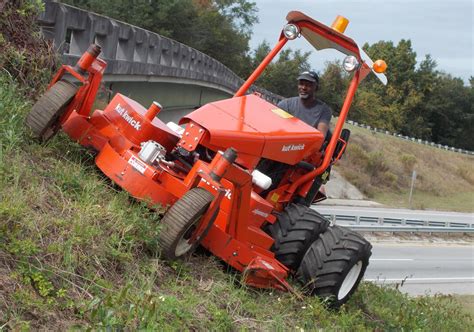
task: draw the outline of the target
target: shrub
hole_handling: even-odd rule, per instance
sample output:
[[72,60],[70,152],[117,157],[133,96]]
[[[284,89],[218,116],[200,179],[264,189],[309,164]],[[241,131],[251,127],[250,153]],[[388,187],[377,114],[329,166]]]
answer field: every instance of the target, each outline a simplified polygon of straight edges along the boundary
[[352,164],[354,164],[359,165],[364,167],[367,165],[368,159],[368,154],[363,150],[361,146],[354,144],[349,144],[348,148],[347,149],[347,157],[345,158],[346,162],[348,160]]
[[42,91],[42,87],[50,80],[51,70],[54,71],[58,63],[56,55],[51,43],[47,42],[40,37],[39,28],[36,23],[36,17],[43,8],[43,3],[39,0],[19,0],[17,1],[5,1],[0,2],[0,69],[2,70],[21,85],[21,91],[28,97],[35,97]]
[[474,184],[474,172],[472,168],[465,165],[462,165],[458,167],[457,172],[460,177],[466,181],[471,184]]
[[411,154],[402,154],[400,157],[400,161],[401,161],[403,166],[406,171],[411,172],[413,169],[417,161],[417,157]]
[[390,186],[395,188],[397,187],[398,177],[397,175],[389,171],[385,171],[383,174],[383,178],[385,183]]
[[385,158],[382,152],[378,151],[375,151],[368,154],[368,157],[366,169],[371,175],[375,176],[379,174],[383,173],[389,170],[388,166],[385,160]]

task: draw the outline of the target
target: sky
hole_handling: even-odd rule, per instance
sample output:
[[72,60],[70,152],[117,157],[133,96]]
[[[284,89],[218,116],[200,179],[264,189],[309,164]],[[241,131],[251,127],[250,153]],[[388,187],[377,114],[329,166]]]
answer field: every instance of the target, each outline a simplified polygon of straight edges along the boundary
[[[470,76],[474,76],[473,69],[474,65],[473,52],[473,0],[314,0],[252,0],[257,4],[259,21],[254,27],[250,45],[253,50],[264,40],[268,41],[272,48],[278,39],[281,29],[286,22],[285,18],[287,13],[292,10],[297,10],[329,26],[338,14],[348,18],[350,22],[344,34],[354,39],[360,46],[367,42],[371,44],[380,40],[393,41],[396,45],[400,39],[410,39],[418,61],[424,60],[426,54],[430,54],[437,63],[438,69],[446,72],[456,77],[460,77],[467,83]],[[302,38],[287,43],[286,47],[308,51],[313,51],[310,57],[310,63],[314,70],[323,71],[325,61],[337,59],[342,60],[344,56],[336,51],[328,50],[316,51]],[[389,65],[390,59],[385,59]]]

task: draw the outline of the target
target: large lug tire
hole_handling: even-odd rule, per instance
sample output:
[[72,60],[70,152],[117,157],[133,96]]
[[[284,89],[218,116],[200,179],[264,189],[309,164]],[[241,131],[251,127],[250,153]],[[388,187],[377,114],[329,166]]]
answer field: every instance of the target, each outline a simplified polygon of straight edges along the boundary
[[282,212],[278,215],[277,220],[274,224],[268,226],[267,231],[275,241],[271,249],[275,253],[275,257],[283,264],[292,270],[296,271],[307,250],[312,243],[318,238],[321,233],[325,232],[329,225],[329,221],[322,216],[317,212],[303,205],[292,203]]
[[42,142],[45,142],[55,135],[59,128],[58,124],[58,120],[74,97],[79,87],[70,82],[65,80],[60,80],[54,84],[51,88],[47,90],[41,98],[36,102],[27,116],[25,121],[27,126],[31,129],[35,138]]
[[202,217],[209,207],[214,198],[214,196],[206,190],[202,188],[194,188],[189,191],[170,208],[164,216],[161,222],[162,226],[158,238],[160,247],[165,258],[172,260],[191,252],[196,248],[199,242],[189,243],[189,240],[196,229]]
[[296,277],[303,285],[308,294],[315,295],[326,300],[330,307],[334,308],[338,308],[347,301],[357,288],[362,278],[369,263],[369,259],[371,255],[371,244],[359,234],[343,227],[335,226],[331,226],[309,248],[305,255],[297,272]]

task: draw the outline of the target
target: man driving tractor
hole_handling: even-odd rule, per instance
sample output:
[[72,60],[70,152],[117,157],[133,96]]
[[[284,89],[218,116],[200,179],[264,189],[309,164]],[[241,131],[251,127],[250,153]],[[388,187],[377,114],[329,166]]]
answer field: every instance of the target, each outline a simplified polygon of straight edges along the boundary
[[298,97],[287,98],[279,102],[277,106],[303,121],[309,125],[317,129],[327,137],[327,135],[332,114],[330,107],[320,100],[315,97],[319,87],[319,78],[316,72],[312,71],[304,71],[298,77]]

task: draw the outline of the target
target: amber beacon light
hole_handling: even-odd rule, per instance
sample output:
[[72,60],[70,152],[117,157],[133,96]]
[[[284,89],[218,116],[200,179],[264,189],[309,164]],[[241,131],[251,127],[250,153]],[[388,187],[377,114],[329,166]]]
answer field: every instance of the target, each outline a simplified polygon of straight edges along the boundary
[[383,60],[378,60],[374,62],[373,66],[373,70],[377,73],[385,73],[386,69],[387,69],[387,65],[385,61]]
[[346,18],[340,15],[338,15],[334,21],[331,26],[331,28],[343,34],[346,29],[348,24],[349,24],[349,20]]

